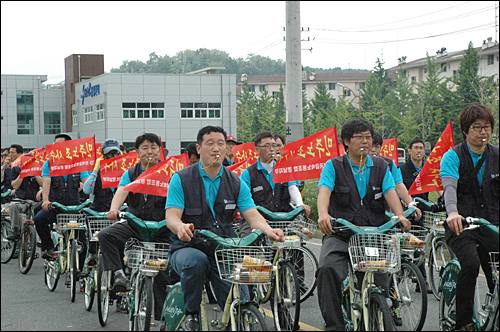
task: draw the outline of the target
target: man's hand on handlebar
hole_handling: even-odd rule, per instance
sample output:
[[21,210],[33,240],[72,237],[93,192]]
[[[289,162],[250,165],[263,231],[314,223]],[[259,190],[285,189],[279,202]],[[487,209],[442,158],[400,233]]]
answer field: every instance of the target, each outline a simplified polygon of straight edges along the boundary
[[305,216],[308,217],[309,217],[310,213],[311,213],[311,209],[309,205],[304,205],[306,204],[300,206],[303,207],[305,211]]
[[177,230],[177,235],[181,241],[188,242],[190,242],[193,236],[194,226],[194,224],[190,223],[191,224],[187,224],[181,223],[183,224],[180,224]]
[[331,235],[332,225],[331,226],[331,221],[332,217],[328,214],[324,215],[325,216],[320,215],[318,221],[318,225],[322,233],[326,235]]
[[284,242],[285,239],[283,231],[281,229],[277,228],[278,229],[271,229],[271,231],[267,232],[266,236],[271,240],[273,241]]
[[403,215],[404,216],[399,216],[399,221],[403,226],[403,230],[405,233],[410,231],[411,227],[411,222]]
[[116,220],[118,219],[118,215],[120,212],[120,210],[118,209],[111,209],[107,214],[107,218],[110,220]]
[[47,200],[48,201],[43,201],[42,206],[43,210],[47,211],[48,213],[49,209],[49,206],[51,202]]
[[458,236],[461,235],[459,234],[463,231],[463,227],[462,220],[465,218],[462,216],[457,212],[451,212],[448,217],[446,222],[452,231]]

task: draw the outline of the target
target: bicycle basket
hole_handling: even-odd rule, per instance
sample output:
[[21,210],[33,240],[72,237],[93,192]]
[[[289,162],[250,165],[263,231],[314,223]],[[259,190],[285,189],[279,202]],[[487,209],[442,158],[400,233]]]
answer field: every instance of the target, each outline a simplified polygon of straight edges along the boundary
[[489,253],[490,257],[490,263],[493,276],[493,281],[498,284],[499,282],[499,253],[497,252],[491,252]]
[[400,249],[406,251],[410,250],[423,249],[425,244],[425,240],[427,233],[426,228],[420,226],[412,225],[411,230],[407,233],[403,233],[399,230],[394,229],[390,231],[393,235],[393,240],[398,239],[400,245]]
[[376,234],[355,234],[350,238],[348,250],[352,266],[354,270],[364,272],[382,272],[395,273],[400,269],[401,259],[399,244],[399,241],[394,241],[392,235],[375,233]]
[[85,215],[83,214],[59,214],[56,216],[57,220],[57,226],[59,231],[68,231],[72,229],[76,229],[80,230],[82,229],[86,229],[86,226],[84,221]]
[[302,216],[298,216],[295,220],[289,221],[273,221],[267,220],[268,224],[273,228],[279,228],[283,230],[287,234],[292,235],[296,235],[300,237],[304,240],[308,240],[314,237],[315,232],[318,230],[318,226],[315,222],[310,219],[306,218]]
[[443,224],[439,225],[437,224],[446,221],[446,212],[440,212],[436,213],[428,211],[424,211],[423,213],[425,226],[428,229],[435,229],[436,232],[444,234],[445,230],[444,231],[444,226]]
[[124,251],[124,256],[123,260],[126,266],[127,266],[132,269],[139,268],[141,261],[142,252],[143,248],[143,243],[138,241],[137,240],[138,243],[133,245],[127,246],[125,250]]
[[110,220],[105,217],[95,216],[87,216],[88,226],[90,234],[91,235],[89,241],[98,241],[98,233],[103,229],[111,225],[116,222]]
[[224,249],[216,250],[216,261],[219,273],[221,279],[237,284],[270,284],[272,272],[275,268],[272,263],[273,259],[273,251],[266,247],[247,247],[243,246],[230,249]]
[[272,248],[272,249],[283,248],[291,249],[300,247],[302,245],[301,243],[301,239],[302,238],[297,235],[296,231],[292,231],[288,230],[284,232],[285,238],[285,242],[278,242],[271,240],[270,239],[266,237],[265,240],[266,245]]
[[168,243],[161,243],[145,242],[141,252],[140,263],[140,268],[148,269],[153,270],[166,270],[169,259],[168,255],[170,244]]

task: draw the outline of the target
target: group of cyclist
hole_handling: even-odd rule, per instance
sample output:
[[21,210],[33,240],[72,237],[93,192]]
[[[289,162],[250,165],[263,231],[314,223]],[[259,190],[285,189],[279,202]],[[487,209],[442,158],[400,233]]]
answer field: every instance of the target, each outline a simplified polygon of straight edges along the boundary
[[[199,309],[205,282],[209,279],[219,305],[223,308],[231,285],[219,277],[214,257],[214,248],[208,244],[190,243],[195,229],[207,229],[223,237],[236,237],[232,226],[235,213],[239,212],[244,220],[240,226],[240,236],[247,235],[253,229],[259,229],[271,240],[284,241],[283,230],[271,228],[255,207],[259,205],[273,212],[290,212],[293,208],[290,203],[303,207],[307,217],[312,209],[304,203],[298,188],[298,182],[273,183],[273,170],[285,141],[284,137],[264,130],[253,139],[259,159],[239,177],[223,166],[233,164],[232,147],[242,144],[219,127],[207,126],[199,130],[196,143],[186,147],[191,165],[174,174],[171,178],[167,197],[128,192],[123,188],[160,161],[161,141],[156,134],[146,133],[137,137],[135,145],[140,161],[124,173],[117,188],[103,188],[100,176],[100,161],[122,154],[119,142],[113,139],[106,139],[102,145],[102,157],[97,160],[93,171],[53,177],[49,174],[50,161],[45,162],[41,176],[19,178],[20,164],[10,171],[11,186],[19,198],[41,201],[41,209],[35,215],[36,229],[41,240],[43,259],[56,259],[50,234],[50,225],[56,221],[57,211],[49,208],[52,201],[71,206],[80,204],[80,191],[93,198],[92,210],[107,213],[107,219],[116,220],[123,204],[127,202],[127,211],[144,220],[159,221],[165,220],[168,228],[155,238],[155,242],[169,243],[171,271],[154,279],[155,319],[159,319],[168,284],[180,280],[185,306],[184,330],[200,330]],[[389,209],[398,217],[405,231],[411,230],[411,224],[404,214],[404,206],[416,206],[416,221],[423,215],[407,192],[423,166],[424,142],[418,138],[409,144],[410,159],[398,168],[390,158],[380,157],[382,138],[365,119],[354,119],[342,126],[341,138],[346,154],[332,159],[324,165],[318,185],[318,224],[323,236],[318,270],[316,274],[319,306],[328,331],[345,329],[341,303],[342,292],[341,285],[347,274],[349,234],[342,232],[332,234],[331,218],[343,218],[359,226],[379,226],[385,223],[385,211]],[[487,252],[498,251],[498,245],[481,235],[481,229],[464,233],[461,220],[468,216],[482,217],[499,226],[499,182],[498,147],[488,143],[494,129],[494,119],[490,109],[480,104],[471,104],[464,108],[459,118],[464,141],[445,154],[440,165],[447,214],[446,239],[462,265],[457,284],[457,329],[473,330],[472,315],[474,287],[480,265],[485,272],[490,292],[493,287]],[[142,239],[141,234],[128,221],[118,221],[98,233],[104,268],[114,272],[114,292],[129,291],[131,286],[123,267],[123,252],[128,238]],[[11,204],[12,239],[18,239],[20,226],[19,216],[27,207],[22,203]],[[9,152],[12,161],[24,152],[20,145],[12,145]],[[374,279],[382,287],[387,286],[387,276],[380,274]],[[55,143],[72,139],[67,134],[58,134]],[[84,264],[96,264],[94,254]]]

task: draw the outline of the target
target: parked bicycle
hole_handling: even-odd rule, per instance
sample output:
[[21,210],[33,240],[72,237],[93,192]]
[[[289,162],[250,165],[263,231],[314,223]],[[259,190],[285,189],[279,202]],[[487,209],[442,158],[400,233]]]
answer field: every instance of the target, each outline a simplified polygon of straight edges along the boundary
[[1,234],[1,263],[3,264],[7,263],[14,257],[16,250],[16,242],[7,238],[12,232],[11,223],[9,215],[9,205],[11,190],[7,190],[7,191],[1,194]]

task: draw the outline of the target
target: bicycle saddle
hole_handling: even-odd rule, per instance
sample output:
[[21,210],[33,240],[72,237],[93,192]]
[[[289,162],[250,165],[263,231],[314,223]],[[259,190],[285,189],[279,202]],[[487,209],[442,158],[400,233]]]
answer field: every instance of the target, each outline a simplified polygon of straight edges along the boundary
[[287,212],[272,212],[265,208],[261,206],[257,206],[257,209],[262,216],[267,220],[274,221],[290,221],[294,220],[297,216],[303,212],[304,212],[304,208],[302,207],[297,207],[292,210],[293,211]]
[[151,242],[156,236],[167,228],[165,220],[159,221],[151,221],[143,220],[128,212],[121,212],[120,216],[132,223],[134,227],[139,233],[142,237],[144,242]]
[[66,206],[57,202],[51,202],[53,208],[57,208],[60,211],[64,213],[76,214],[93,203],[89,200],[86,200],[86,201],[80,204],[81,205],[76,205]]
[[251,234],[243,238],[223,238],[210,231],[206,230],[195,230],[195,234],[199,234],[202,237],[207,239],[214,245],[220,249],[231,249],[235,247],[244,246],[250,246],[256,243],[263,235],[262,231],[258,230],[253,230]]

